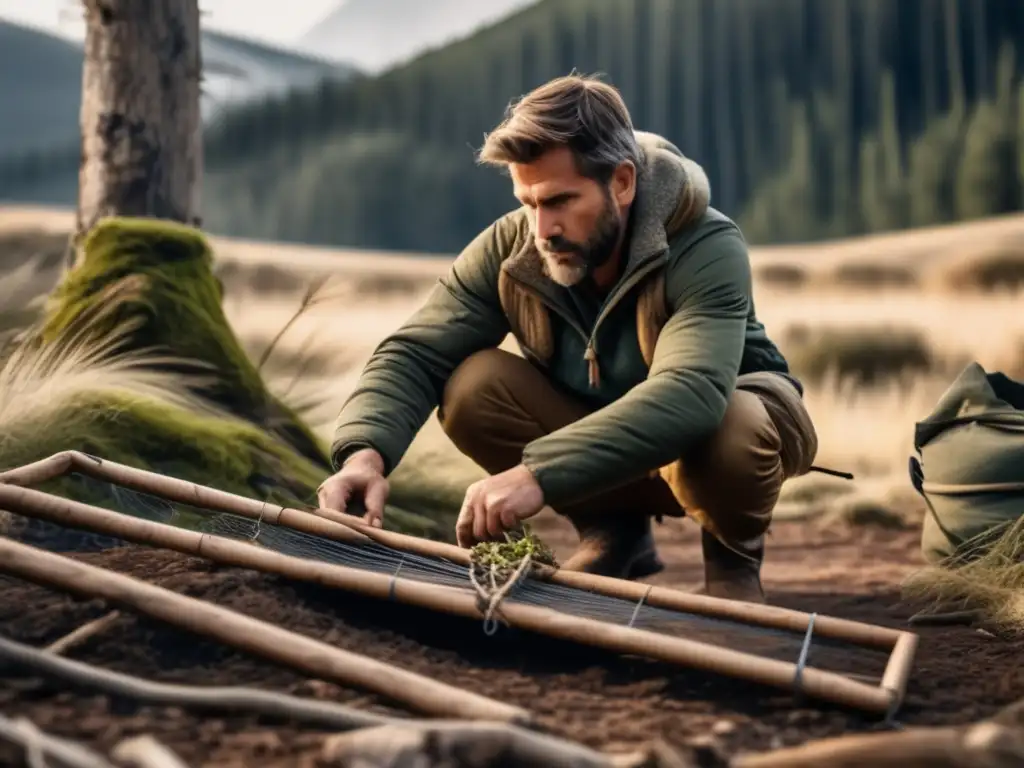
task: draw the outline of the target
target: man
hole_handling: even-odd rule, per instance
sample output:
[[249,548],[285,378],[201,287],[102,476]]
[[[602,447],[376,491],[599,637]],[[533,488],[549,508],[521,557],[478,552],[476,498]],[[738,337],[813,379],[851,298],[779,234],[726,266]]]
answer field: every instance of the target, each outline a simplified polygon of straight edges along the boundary
[[[735,223],[708,206],[710,189],[703,171],[662,137],[636,132],[619,92],[598,80],[573,75],[552,80],[521,99],[486,139],[479,161],[507,169],[520,208],[498,219],[469,244],[420,310],[377,348],[340,415],[331,455],[339,471],[319,489],[320,506],[343,511],[355,494],[363,496],[368,521],[380,526],[388,488],[386,479],[436,405],[443,427],[456,446],[491,474],[468,489],[455,532],[461,547],[498,536],[549,506],[570,520],[580,535],[580,547],[562,567],[635,580],[663,569],[653,543],[651,517],[690,515],[702,528],[706,592],[715,596],[764,602],[760,574],[764,538],[783,480],[808,471],[817,449],[815,431],[802,403],[802,389],[755,315],[747,247]],[[523,357],[497,349],[511,331]]]

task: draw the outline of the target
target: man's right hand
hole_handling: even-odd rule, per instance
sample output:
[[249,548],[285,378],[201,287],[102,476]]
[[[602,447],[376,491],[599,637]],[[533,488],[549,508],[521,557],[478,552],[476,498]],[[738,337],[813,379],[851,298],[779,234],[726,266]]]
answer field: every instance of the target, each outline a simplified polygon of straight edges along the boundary
[[384,507],[389,491],[389,484],[384,475],[384,461],[374,449],[363,449],[351,455],[345,462],[339,471],[324,481],[318,489],[318,502],[321,508],[331,509],[344,513],[354,494],[361,495],[365,509],[364,520],[375,527],[382,527]]

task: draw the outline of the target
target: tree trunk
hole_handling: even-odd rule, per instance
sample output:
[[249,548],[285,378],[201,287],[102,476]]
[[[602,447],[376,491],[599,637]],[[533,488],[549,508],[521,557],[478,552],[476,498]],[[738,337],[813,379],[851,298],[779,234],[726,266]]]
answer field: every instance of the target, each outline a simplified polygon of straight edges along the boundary
[[82,146],[75,242],[105,216],[153,217],[198,226],[202,152],[200,105],[201,60],[198,0],[85,0],[86,33],[81,117]]

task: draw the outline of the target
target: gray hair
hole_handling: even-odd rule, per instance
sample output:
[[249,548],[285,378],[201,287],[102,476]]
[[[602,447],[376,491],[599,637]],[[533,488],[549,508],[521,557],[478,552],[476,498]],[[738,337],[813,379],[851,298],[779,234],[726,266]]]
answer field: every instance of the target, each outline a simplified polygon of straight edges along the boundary
[[487,136],[478,156],[479,163],[506,167],[510,163],[531,163],[553,147],[566,146],[573,152],[579,172],[585,176],[606,184],[616,167],[629,160],[639,171],[641,153],[628,109],[618,90],[594,77],[572,74],[551,80],[509,105],[503,122]]

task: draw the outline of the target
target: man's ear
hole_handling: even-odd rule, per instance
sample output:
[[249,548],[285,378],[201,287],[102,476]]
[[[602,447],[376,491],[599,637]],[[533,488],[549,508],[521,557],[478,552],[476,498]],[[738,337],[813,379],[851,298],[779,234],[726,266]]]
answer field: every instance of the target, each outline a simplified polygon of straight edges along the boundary
[[617,166],[612,176],[611,183],[611,191],[613,199],[620,208],[628,207],[635,200],[637,175],[635,166],[632,161],[627,160]]

